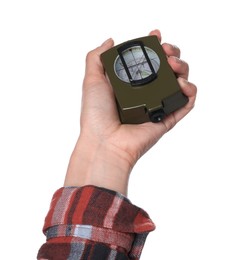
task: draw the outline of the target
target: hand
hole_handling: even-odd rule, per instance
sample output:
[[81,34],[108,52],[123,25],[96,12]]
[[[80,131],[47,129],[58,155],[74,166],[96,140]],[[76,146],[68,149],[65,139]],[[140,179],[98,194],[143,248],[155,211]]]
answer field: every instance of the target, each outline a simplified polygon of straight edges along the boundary
[[[129,175],[133,167],[139,158],[147,151],[168,131],[179,121],[193,108],[196,96],[196,89],[195,85],[187,81],[189,70],[188,64],[180,59],[180,50],[173,45],[165,43],[162,46],[168,58],[168,62],[178,77],[178,81],[184,94],[190,99],[186,106],[166,117],[162,122],[156,123],[149,122],[136,125],[131,125],[121,124],[119,119],[112,87],[105,76],[103,68],[100,59],[100,55],[105,51],[113,47],[113,40],[109,39],[96,49],[88,53],[86,60],[86,70],[83,84],[81,122],[80,121],[81,129],[79,138],[71,157],[64,186],[75,185],[80,186],[90,184],[101,186],[118,191],[126,195]],[[161,42],[161,36],[159,30],[154,30],[149,35],[156,35]]]

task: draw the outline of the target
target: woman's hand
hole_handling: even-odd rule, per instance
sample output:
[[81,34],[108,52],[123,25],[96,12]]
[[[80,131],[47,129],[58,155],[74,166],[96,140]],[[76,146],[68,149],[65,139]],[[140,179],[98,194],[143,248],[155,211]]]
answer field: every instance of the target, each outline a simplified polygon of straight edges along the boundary
[[[105,76],[103,67],[100,59],[100,55],[107,50],[113,47],[113,40],[109,39],[100,46],[87,54],[86,69],[83,85],[81,120],[81,129],[79,138],[70,160],[65,182],[65,186],[81,186],[90,184],[115,190],[126,195],[129,175],[133,167],[139,158],[147,151],[168,131],[173,127],[193,108],[196,96],[196,86],[188,81],[189,65],[180,59],[180,50],[176,46],[165,43],[162,46],[168,58],[168,62],[177,76],[182,92],[189,98],[189,102],[182,108],[166,117],[162,122],[156,123],[149,122],[135,125],[121,124],[119,119],[113,91],[109,82]],[[159,30],[154,30],[149,35],[156,35],[161,42],[161,36]]]

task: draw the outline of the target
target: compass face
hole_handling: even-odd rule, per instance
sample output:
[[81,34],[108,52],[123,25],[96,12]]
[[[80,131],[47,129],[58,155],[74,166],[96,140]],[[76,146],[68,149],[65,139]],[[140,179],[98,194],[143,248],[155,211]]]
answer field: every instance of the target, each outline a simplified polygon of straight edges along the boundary
[[[141,82],[152,75],[153,73],[153,68],[156,74],[160,66],[160,60],[156,52],[149,48],[144,46],[147,55],[146,56],[143,50],[140,46],[134,46],[126,49],[122,52],[122,60],[120,55],[119,54],[115,60],[114,67],[114,69],[117,76],[117,77],[123,81],[128,83],[132,81],[139,81]],[[147,58],[149,58],[149,61],[147,61]]]

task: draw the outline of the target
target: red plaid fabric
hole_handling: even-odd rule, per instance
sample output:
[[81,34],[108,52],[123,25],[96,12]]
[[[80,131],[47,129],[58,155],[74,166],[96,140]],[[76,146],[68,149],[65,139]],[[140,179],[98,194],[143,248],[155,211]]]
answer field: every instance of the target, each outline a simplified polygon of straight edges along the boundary
[[106,259],[110,260],[139,259],[147,236],[150,231],[154,230],[155,226],[145,211],[134,205],[123,195],[113,191],[89,185],[82,187],[64,187],[57,190],[53,196],[48,214],[46,215],[43,231],[47,238],[47,242],[39,249],[37,259],[62,260],[66,259],[70,260],[74,259],[83,260],[87,259],[98,260],[102,260]]

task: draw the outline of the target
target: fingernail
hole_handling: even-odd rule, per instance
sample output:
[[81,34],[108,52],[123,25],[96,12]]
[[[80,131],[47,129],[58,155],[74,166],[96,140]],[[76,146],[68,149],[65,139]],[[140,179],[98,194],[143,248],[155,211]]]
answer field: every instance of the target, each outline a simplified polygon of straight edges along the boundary
[[107,39],[107,40],[103,42],[101,46],[103,46],[107,44],[112,41],[112,38],[111,38]]
[[185,61],[175,56],[174,57],[175,61],[180,64],[185,63],[187,63]]
[[174,57],[174,58],[177,63],[181,63],[182,62],[181,59],[175,56]]
[[172,48],[180,50],[178,49],[180,48],[176,45],[172,45]]
[[177,79],[179,80],[185,85],[187,85],[189,82],[187,79],[180,77]]
[[188,84],[189,82],[187,79],[183,78],[183,80],[184,84]]

